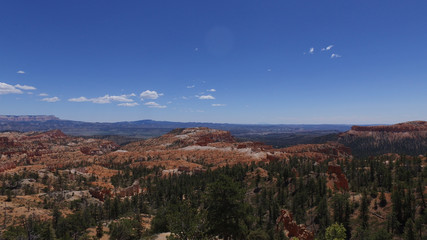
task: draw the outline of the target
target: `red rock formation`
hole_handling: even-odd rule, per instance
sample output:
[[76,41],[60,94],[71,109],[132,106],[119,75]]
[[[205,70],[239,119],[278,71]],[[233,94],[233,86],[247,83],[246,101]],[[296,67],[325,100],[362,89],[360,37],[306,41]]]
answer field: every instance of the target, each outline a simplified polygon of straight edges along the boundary
[[101,189],[103,190],[97,189],[90,189],[89,192],[94,198],[96,198],[101,201],[105,201],[103,200],[108,196],[112,197],[111,196],[111,191],[107,189]]
[[1,163],[0,166],[0,173],[4,172],[8,170],[16,168],[16,164],[12,162],[7,162],[5,163]]
[[45,137],[57,139],[60,138],[65,138],[68,136],[65,134],[60,130],[52,130],[41,134],[41,135],[38,136],[41,137]]
[[231,132],[225,131],[219,131],[217,132],[209,133],[199,137],[199,138],[196,143],[196,145],[202,146],[206,146],[210,143],[219,142],[235,142],[234,136],[233,138],[230,133]]
[[280,225],[283,224],[283,227],[286,232],[287,230],[287,237],[289,238],[296,237],[301,240],[313,240],[315,235],[311,232],[307,230],[305,226],[301,224],[299,225],[294,221],[292,215],[289,211],[282,209],[281,212],[280,216],[277,218],[276,223],[276,231],[280,231]]
[[186,166],[179,166],[178,169],[179,172],[186,172],[187,173],[191,171],[190,167]]
[[2,161],[12,161],[19,165],[32,164],[35,162],[48,165],[57,166],[59,164],[66,166],[66,162],[75,163],[78,161],[84,161],[88,159],[82,152],[88,152],[88,155],[99,155],[106,154],[118,148],[118,145],[109,141],[97,139],[87,139],[68,136],[59,130],[54,130],[40,133],[36,132],[28,132],[24,133],[14,132],[6,132],[0,133],[0,155]]
[[385,132],[406,132],[423,131],[427,131],[427,122],[425,121],[411,121],[413,122],[408,122],[391,125],[371,126],[353,126],[350,130],[357,131],[364,131]]
[[113,159],[116,163],[127,162],[132,162],[139,165],[152,166],[161,166],[168,170],[178,168],[177,164],[170,164],[174,161],[185,161],[187,168],[191,162],[205,166],[220,167],[225,165],[244,164],[263,161],[267,162],[294,157],[303,158],[321,162],[329,159],[336,160],[344,160],[352,158],[350,149],[338,143],[314,144],[300,145],[282,149],[277,149],[259,142],[236,142],[233,136],[227,131],[218,130],[206,128],[189,128],[187,129],[176,129],[167,134],[159,137],[131,143],[123,147],[121,152],[111,154],[106,158]]
[[117,189],[112,192],[110,189],[105,188],[99,189],[101,188],[93,188],[89,190],[89,192],[92,196],[92,197],[96,198],[101,201],[104,201],[107,196],[112,197],[113,197],[117,196],[121,198],[126,197],[130,197],[139,194],[144,191],[143,190],[139,184],[135,184],[126,188],[121,188]]
[[0,148],[9,148],[15,146],[15,142],[8,139],[10,138],[6,137],[0,137]]
[[351,149],[341,144],[331,142],[324,144],[303,144],[281,149],[279,150],[289,154],[295,157],[302,157],[312,159],[318,162],[324,161],[328,159],[341,160],[351,157]]
[[349,190],[348,181],[342,171],[341,167],[338,165],[328,165],[328,170],[329,178],[333,180],[335,188],[339,190],[343,190],[347,191]]
[[135,142],[127,145],[124,148],[125,150],[132,151],[157,150],[162,149],[177,149],[192,145],[205,146],[212,143],[222,142],[227,143],[235,143],[234,137],[227,131],[211,129],[204,127],[197,127],[199,128],[176,129],[167,134],[161,136],[156,138],[148,139],[144,141]]
[[135,184],[137,185],[133,185],[124,189],[119,190],[114,194],[115,196],[124,197],[128,197],[133,196],[139,194],[141,189],[139,184]]
[[387,154],[388,153],[396,153],[415,156],[421,154],[425,154],[427,147],[427,121],[414,121],[385,126],[353,126],[349,131],[339,134],[338,142],[351,147],[355,155],[363,156]]
[[260,142],[241,142],[243,143],[239,143],[237,146],[238,149],[249,148],[254,149],[252,150],[262,151],[269,150],[273,149],[273,147]]
[[280,158],[277,156],[271,154],[267,154],[266,160],[269,161],[278,161]]

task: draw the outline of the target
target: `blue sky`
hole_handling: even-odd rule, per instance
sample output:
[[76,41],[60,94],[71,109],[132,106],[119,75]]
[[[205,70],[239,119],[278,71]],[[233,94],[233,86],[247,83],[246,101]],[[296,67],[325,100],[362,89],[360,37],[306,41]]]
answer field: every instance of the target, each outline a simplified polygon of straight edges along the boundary
[[147,119],[161,120],[242,123],[340,123],[350,124],[393,123],[414,120],[427,120],[427,1],[300,1],[229,1],[129,1],[15,1],[0,2],[0,114],[24,115],[29,114],[52,114],[64,119],[108,122]]

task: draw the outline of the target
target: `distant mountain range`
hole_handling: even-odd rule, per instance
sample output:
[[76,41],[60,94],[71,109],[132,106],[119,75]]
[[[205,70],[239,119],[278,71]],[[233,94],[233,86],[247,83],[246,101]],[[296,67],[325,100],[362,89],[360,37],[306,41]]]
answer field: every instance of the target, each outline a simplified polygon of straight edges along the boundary
[[0,121],[10,121],[17,122],[40,121],[57,120],[61,120],[60,119],[52,115],[24,115],[20,116],[14,115],[0,115]]
[[288,138],[294,136],[300,137],[309,134],[317,137],[329,134],[334,134],[346,131],[350,129],[351,125],[321,124],[229,124],[215,123],[193,122],[177,122],[163,121],[145,120],[124,122],[106,123],[62,120],[54,116],[9,116],[0,116],[0,131],[18,131],[22,132],[35,131],[46,131],[58,129],[69,135],[80,136],[103,136],[114,135],[138,138],[148,138],[162,135],[176,128],[205,127],[230,131],[233,135],[239,138],[247,138],[253,140],[259,140],[258,137],[264,137],[270,134],[274,134],[274,138],[278,138],[277,134],[280,134],[279,138],[285,136]]
[[278,148],[288,147],[300,144],[322,144],[328,142],[338,142],[350,147],[356,156],[366,156],[390,153],[402,153],[410,155],[425,154],[427,150],[427,121],[415,121],[392,125],[360,126],[354,126],[339,124],[231,124],[196,122],[180,122],[145,120],[124,122],[106,123],[63,120],[53,116],[36,115],[20,116],[2,115],[0,119],[0,132],[10,131],[25,132],[35,131],[40,132],[59,129],[67,135],[98,138],[112,141],[120,145],[124,145],[138,140],[161,136],[175,129],[180,128],[209,127],[207,128],[229,131],[239,141],[245,141],[260,142]]

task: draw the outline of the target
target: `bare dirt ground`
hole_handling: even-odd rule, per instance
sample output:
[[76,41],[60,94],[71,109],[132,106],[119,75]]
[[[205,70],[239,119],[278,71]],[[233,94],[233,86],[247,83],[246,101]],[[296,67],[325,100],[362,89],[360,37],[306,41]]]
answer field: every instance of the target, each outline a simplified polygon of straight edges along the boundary
[[162,233],[155,236],[154,240],[166,240],[167,238],[170,234],[170,232],[166,232],[168,233]]

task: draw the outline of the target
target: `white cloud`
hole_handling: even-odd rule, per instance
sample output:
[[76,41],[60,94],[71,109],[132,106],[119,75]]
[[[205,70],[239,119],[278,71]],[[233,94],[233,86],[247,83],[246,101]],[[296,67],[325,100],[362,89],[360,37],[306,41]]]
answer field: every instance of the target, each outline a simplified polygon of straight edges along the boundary
[[146,99],[156,99],[160,96],[163,96],[163,93],[159,94],[155,91],[145,90],[147,91],[142,92],[140,95],[141,100]]
[[200,49],[196,47],[194,50],[194,51],[198,51]]
[[125,95],[113,96],[105,95],[105,96],[100,98],[102,102],[105,99],[109,101],[127,102],[133,102],[134,100],[129,98],[135,96],[135,94],[131,94],[129,95]]
[[190,85],[185,88],[190,88],[188,89],[193,88],[196,86],[194,85]]
[[24,85],[17,84],[16,86],[15,84],[15,87],[23,90],[36,90],[36,88],[32,86]]
[[18,74],[25,74],[25,72],[21,70],[17,71]]
[[216,92],[216,89],[211,88],[213,89],[209,89],[206,91],[211,92]]
[[68,99],[68,101],[73,102],[86,102],[91,101],[85,97],[82,96],[78,98],[72,98]]
[[188,97],[184,96],[180,97],[185,100],[188,100]]
[[19,88],[18,90],[15,86],[7,84],[7,83],[0,82],[0,95],[11,94],[21,94],[23,93]]
[[312,48],[314,47],[310,48],[309,53],[312,54],[314,53],[314,48]]
[[46,93],[41,93],[38,95],[44,97],[47,96],[49,95]]
[[115,96],[111,96],[107,94],[108,95],[102,96],[104,97],[91,98],[87,98],[82,96],[78,98],[74,98],[68,99],[68,101],[73,102],[90,102],[100,104],[104,104],[114,102],[134,102],[134,100],[129,97],[137,96],[134,94],[123,95]]
[[148,102],[143,105],[145,105],[151,108],[166,108],[166,106],[162,105],[157,104],[159,103],[153,102]]
[[325,48],[322,48],[321,51],[327,51],[331,50],[334,46],[335,45],[330,45]]
[[57,97],[52,97],[50,98],[44,98],[40,101],[50,102],[53,103],[51,102],[56,102],[61,100]]
[[213,100],[216,98],[211,95],[203,95],[198,97],[198,98],[202,100]]
[[132,102],[130,103],[122,103],[118,104],[118,106],[133,107],[139,105],[137,102]]
[[212,104],[213,107],[222,107],[226,106],[226,104]]
[[269,69],[266,70],[269,72],[271,72],[273,70],[269,68]]
[[339,58],[342,56],[334,53],[332,55],[331,53],[331,58]]

